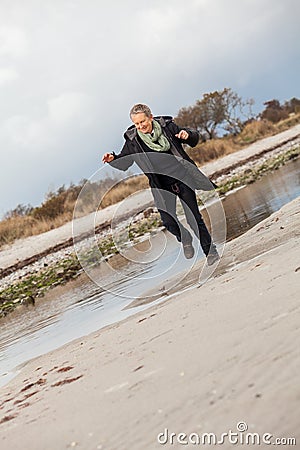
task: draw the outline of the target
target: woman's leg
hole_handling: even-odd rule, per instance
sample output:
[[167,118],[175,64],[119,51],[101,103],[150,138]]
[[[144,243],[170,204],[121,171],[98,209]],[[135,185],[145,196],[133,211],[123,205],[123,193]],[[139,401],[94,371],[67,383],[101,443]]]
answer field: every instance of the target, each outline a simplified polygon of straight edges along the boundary
[[206,256],[210,253],[216,253],[216,248],[212,241],[210,234],[204,222],[199,210],[197,203],[195,192],[183,183],[180,183],[180,190],[179,197],[181,201],[188,223],[193,230],[196,235],[199,239],[203,250]]
[[165,207],[164,209],[158,208],[163,224],[169,232],[176,236],[177,240],[183,244],[192,242],[192,237],[190,233],[180,222],[177,217],[176,212],[176,200],[177,198],[175,193],[171,191],[164,190],[160,192],[163,196]]

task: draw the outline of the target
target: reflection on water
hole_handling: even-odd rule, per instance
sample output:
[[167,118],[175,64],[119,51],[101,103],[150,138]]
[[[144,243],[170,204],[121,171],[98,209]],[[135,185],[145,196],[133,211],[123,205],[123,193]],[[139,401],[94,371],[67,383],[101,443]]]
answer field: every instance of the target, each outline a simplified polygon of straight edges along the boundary
[[[143,291],[153,287],[149,281],[149,275],[155,276],[156,286],[164,280],[165,269],[171,265],[178,257],[178,263],[172,267],[173,275],[180,274],[189,267],[188,263],[179,252],[179,247],[175,239],[167,234],[167,245],[163,256],[150,263],[141,265],[136,263],[129,264],[126,270],[126,276],[116,275],[106,283],[106,290],[113,284],[114,292],[105,291],[90,281],[80,285],[74,283],[56,291],[56,298],[39,301],[34,311],[29,308],[21,313],[5,320],[1,325],[0,350],[0,385],[8,381],[17,366],[32,358],[58,347],[64,344],[114,322],[123,319],[129,315],[148,306],[141,306],[132,310],[123,309],[131,302],[133,297],[141,295]],[[286,203],[300,195],[300,160],[291,162],[273,173],[267,175],[257,182],[237,190],[224,198],[223,203],[227,221],[227,240],[237,237],[267,217]],[[127,298],[119,296],[126,293]]]
[[300,195],[300,160],[293,161],[274,172],[269,174],[252,184],[242,189],[238,190],[232,195],[227,196],[223,203],[227,220],[227,241],[236,237],[242,234],[255,225],[266,218],[287,203]]

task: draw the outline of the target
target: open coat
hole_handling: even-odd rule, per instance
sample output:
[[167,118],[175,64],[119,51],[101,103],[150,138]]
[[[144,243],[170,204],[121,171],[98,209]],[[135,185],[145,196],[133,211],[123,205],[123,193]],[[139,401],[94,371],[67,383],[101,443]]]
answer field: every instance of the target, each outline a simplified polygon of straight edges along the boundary
[[[186,128],[180,128],[173,120],[171,116],[161,116],[153,118],[162,126],[162,131],[169,141],[171,145],[170,151],[185,167],[185,171],[186,175],[182,181],[193,189],[199,189],[207,191],[214,189],[215,185],[200,171],[194,162],[187,154],[184,149],[182,144],[187,144],[192,147],[196,146],[199,140],[199,132]],[[125,142],[120,154],[113,153],[115,159],[109,164],[113,167],[125,171],[135,162],[146,175],[148,178],[156,204],[159,199],[155,191],[163,188],[155,170],[152,165],[148,154],[144,150],[139,138],[136,127],[133,124],[124,134]],[[187,140],[178,139],[175,135],[179,133],[182,129],[186,130],[189,135]],[[163,157],[162,152],[156,152],[159,157]]]

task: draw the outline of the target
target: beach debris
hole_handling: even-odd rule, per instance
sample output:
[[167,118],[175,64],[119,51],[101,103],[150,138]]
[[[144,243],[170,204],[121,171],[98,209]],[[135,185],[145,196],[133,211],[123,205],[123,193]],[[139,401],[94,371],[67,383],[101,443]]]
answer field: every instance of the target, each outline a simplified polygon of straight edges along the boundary
[[135,372],[143,368],[145,366],[141,365],[139,366],[132,371]]
[[30,406],[30,403],[28,402],[24,402],[26,403],[20,403],[18,406],[18,408],[24,408]]
[[74,368],[73,366],[65,366],[67,367],[63,367],[58,369],[57,370],[58,373],[65,372],[66,372]]
[[51,383],[51,387],[56,387],[61,386],[65,384],[71,383],[78,380],[79,379],[83,377],[83,375],[79,375],[79,376],[71,378],[67,378],[63,380],[61,380],[52,384]]
[[39,393],[41,391],[35,391],[30,393],[29,393],[25,395],[22,399],[18,399],[13,402],[14,406],[15,405],[22,403],[30,397],[31,397]]
[[21,392],[23,392],[33,387],[34,386],[38,385],[40,386],[46,383],[47,380],[45,378],[41,378],[39,379],[35,382],[30,383],[22,388],[20,391]]
[[144,317],[140,319],[139,319],[137,323],[140,323],[146,320],[155,316],[156,316],[156,313],[154,313],[148,316],[149,317]]
[[252,271],[256,268],[262,265],[262,263],[258,263],[249,270]]
[[20,392],[23,392],[29,389],[35,385],[35,383],[31,383],[27,385],[20,390]]
[[35,300],[33,296],[31,295],[30,295],[26,297],[21,300],[21,304],[26,306],[27,308],[30,305],[35,306]]
[[139,319],[137,323],[140,323],[148,319],[146,318],[148,317],[144,317],[144,318]]
[[4,423],[13,419],[16,417],[16,413],[15,415],[11,414],[12,415],[8,415],[4,416],[1,420],[0,418],[0,424]]
[[146,208],[143,212],[144,219],[145,218],[149,218],[151,214],[155,213],[154,212],[154,208],[153,207],[150,207]]

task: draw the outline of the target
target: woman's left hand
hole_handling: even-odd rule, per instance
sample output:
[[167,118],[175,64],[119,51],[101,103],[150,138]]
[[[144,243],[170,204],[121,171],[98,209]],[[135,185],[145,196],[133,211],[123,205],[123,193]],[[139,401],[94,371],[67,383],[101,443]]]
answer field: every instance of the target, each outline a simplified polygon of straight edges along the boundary
[[185,130],[181,130],[178,134],[174,135],[179,139],[187,140],[189,136],[188,132]]

